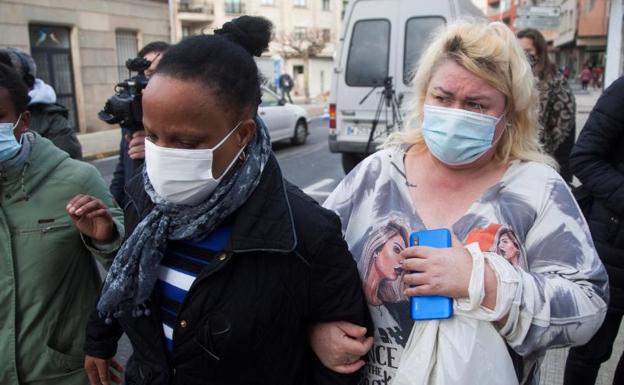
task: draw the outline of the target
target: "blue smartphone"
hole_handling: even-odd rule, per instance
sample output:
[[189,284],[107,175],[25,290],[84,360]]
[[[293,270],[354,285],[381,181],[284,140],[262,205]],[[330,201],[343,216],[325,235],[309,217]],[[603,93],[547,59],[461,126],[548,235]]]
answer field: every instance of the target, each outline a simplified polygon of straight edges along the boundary
[[[411,318],[415,320],[449,319],[453,314],[453,299],[448,297],[440,296],[416,296],[410,298],[410,306]],[[410,236],[410,246],[424,246],[440,248],[450,248],[452,244],[450,231],[447,229],[435,229],[423,231],[412,232]]]

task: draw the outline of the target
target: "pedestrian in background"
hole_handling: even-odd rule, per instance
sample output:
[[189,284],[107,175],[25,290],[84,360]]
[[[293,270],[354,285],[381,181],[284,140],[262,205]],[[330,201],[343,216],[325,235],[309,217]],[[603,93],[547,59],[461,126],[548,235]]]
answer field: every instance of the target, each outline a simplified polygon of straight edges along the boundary
[[526,53],[534,73],[538,81],[536,86],[539,92],[539,118],[540,128],[539,133],[541,142],[545,152],[556,159],[559,165],[559,173],[566,182],[571,183],[573,178],[569,163],[569,158],[576,134],[576,110],[575,99],[567,81],[557,70],[555,66],[549,59],[547,44],[543,36],[537,29],[526,29],[516,33],[521,45]]
[[82,159],[82,149],[77,137],[75,129],[68,120],[69,114],[67,108],[58,103],[56,94],[53,88],[42,80],[36,77],[36,65],[32,57],[26,53],[17,49],[10,48],[0,50],[0,62],[13,67],[21,76],[29,90],[30,101],[28,107],[31,116],[29,129],[52,141],[56,146],[66,152],[74,159]]
[[[595,247],[609,274],[610,290],[609,309],[604,322],[599,330],[587,344],[571,349],[566,364],[564,385],[590,385],[595,383],[601,364],[607,361],[611,356],[613,344],[618,334],[624,311],[624,78],[620,78],[604,91],[591,112],[586,123],[572,152],[571,160],[572,170],[582,184],[582,193],[587,194],[579,203],[584,209]],[[612,385],[624,385],[624,355],[620,355]]]
[[584,65],[579,76],[582,84],[582,88],[583,90],[587,90],[589,82],[592,80],[593,76],[591,68],[588,65]]
[[127,187],[129,201],[125,214],[128,237],[121,248],[107,276],[98,305],[88,327],[85,364],[92,385],[100,385],[109,375],[109,366],[123,330],[128,335],[134,350],[125,370],[126,384],[175,385],[265,384],[288,385],[358,383],[359,374],[341,375],[326,369],[310,351],[307,339],[309,327],[318,322],[343,318],[364,325],[368,314],[357,270],[341,234],[339,219],[285,180],[272,150],[267,127],[257,115],[261,97],[260,75],[254,59],[267,49],[273,27],[266,18],[243,16],[225,24],[212,35],[191,36],[168,49],[143,94],[143,120],[147,135],[144,171],[132,178]]
[[88,382],[82,363],[85,357],[82,348],[89,311],[96,299],[101,283],[94,256],[105,265],[110,264],[123,236],[120,208],[113,208],[113,201],[98,171],[92,165],[72,159],[47,139],[29,130],[28,91],[19,74],[11,67],[0,63],[0,232],[0,363],[0,384],[7,385],[45,384],[50,385],[83,385]]
[[[146,134],[144,130],[132,130],[127,127],[121,127],[122,133],[119,149],[118,161],[111,181],[110,190],[115,199],[122,208],[125,204],[125,194],[124,187],[129,180],[143,167],[145,155],[145,138]],[[149,79],[155,71],[162,56],[169,46],[168,43],[161,41],[155,41],[146,45],[139,51],[137,56],[145,59],[151,62],[150,66],[145,72],[146,77]]]
[[294,87],[294,83],[293,80],[289,74],[285,72],[283,72],[281,76],[279,78],[279,84],[281,91],[282,94],[282,98],[285,102],[287,96],[289,102],[292,104],[293,102],[290,93],[293,87]]
[[594,66],[592,70],[592,85],[594,89],[600,89],[602,85],[603,69],[602,67],[598,66]]

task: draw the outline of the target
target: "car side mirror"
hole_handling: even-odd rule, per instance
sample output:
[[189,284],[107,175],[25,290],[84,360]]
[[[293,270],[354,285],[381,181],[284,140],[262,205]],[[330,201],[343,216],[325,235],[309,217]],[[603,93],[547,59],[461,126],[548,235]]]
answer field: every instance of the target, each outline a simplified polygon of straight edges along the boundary
[[283,99],[279,99],[278,104],[278,105],[282,106],[286,104],[286,99],[282,98]]

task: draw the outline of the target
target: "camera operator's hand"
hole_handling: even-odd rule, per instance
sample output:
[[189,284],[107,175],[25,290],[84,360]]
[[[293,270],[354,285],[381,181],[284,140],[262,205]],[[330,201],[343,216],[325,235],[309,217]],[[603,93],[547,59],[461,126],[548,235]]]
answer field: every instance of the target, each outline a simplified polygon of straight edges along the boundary
[[145,158],[145,144],[146,132],[144,130],[138,131],[133,133],[131,137],[126,135],[126,139],[128,143],[128,154],[131,159],[137,160],[141,160]]

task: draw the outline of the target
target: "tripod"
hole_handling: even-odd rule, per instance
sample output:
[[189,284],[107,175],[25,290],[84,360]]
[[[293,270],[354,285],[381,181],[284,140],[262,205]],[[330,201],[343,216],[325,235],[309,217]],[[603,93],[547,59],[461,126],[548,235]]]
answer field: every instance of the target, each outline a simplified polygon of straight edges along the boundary
[[[393,77],[386,77],[383,82],[384,84],[384,88],[380,96],[367,143],[364,156],[368,156],[370,152],[370,146],[373,140],[375,132],[383,111],[385,115],[386,133],[389,133],[394,127],[396,125],[400,131],[403,127],[403,119],[399,109],[401,102],[397,97],[393,85]],[[375,86],[359,103],[360,105],[376,90],[378,86]],[[391,119],[389,119],[389,111],[391,115]]]

